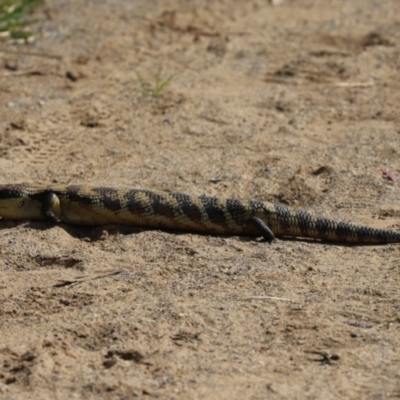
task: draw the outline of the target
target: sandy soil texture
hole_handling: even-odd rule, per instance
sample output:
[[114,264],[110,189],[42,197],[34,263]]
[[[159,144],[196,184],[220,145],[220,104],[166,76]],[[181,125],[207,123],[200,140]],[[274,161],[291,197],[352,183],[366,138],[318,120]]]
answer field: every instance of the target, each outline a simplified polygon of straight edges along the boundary
[[[395,180],[400,171],[400,3],[396,1],[352,0],[245,0],[239,1],[49,0],[45,8],[37,12],[36,39],[30,44],[0,41],[0,183],[33,182],[122,186],[278,202],[334,218],[399,231],[400,189]],[[349,246],[290,240],[266,244],[255,238],[202,235],[119,227],[89,228],[33,222],[0,221],[0,397],[4,399],[120,399],[143,398],[182,399],[325,399],[348,398],[390,399],[400,397],[400,245],[372,246]],[[159,83],[172,76],[170,85],[155,96]]]

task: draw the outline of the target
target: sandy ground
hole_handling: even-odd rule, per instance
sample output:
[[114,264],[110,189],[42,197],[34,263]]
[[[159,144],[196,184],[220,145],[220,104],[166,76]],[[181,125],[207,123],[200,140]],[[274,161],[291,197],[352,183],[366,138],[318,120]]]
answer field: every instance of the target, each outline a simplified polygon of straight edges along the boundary
[[[35,182],[124,186],[273,201],[332,217],[387,229],[400,230],[400,188],[382,172],[400,173],[400,81],[400,3],[395,1],[340,0],[210,1],[52,0],[38,14],[36,41],[30,44],[0,42],[0,183]],[[292,240],[267,245],[254,238],[213,236],[138,229],[51,226],[45,223],[0,221],[0,397],[4,399],[121,399],[140,398],[193,399],[396,398],[400,396],[400,352],[399,245],[353,247]],[[156,98],[151,95],[160,65],[162,80],[172,76],[171,84]]]

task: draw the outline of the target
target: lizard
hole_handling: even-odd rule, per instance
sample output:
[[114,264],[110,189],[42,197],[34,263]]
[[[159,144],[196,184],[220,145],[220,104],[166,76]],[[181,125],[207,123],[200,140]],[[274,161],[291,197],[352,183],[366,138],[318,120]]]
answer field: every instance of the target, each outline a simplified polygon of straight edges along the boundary
[[160,229],[168,229],[211,234],[261,236],[268,242],[273,242],[276,237],[289,237],[318,239],[329,242],[338,242],[358,244],[379,244],[400,242],[400,232],[373,228],[313,215],[307,211],[291,209],[283,205],[252,200],[242,200],[204,196],[192,196],[175,192],[109,187],[94,187],[82,185],[51,185],[22,183],[0,185],[0,218],[15,220],[46,220],[55,223],[63,223],[76,225],[95,226],[117,224]]

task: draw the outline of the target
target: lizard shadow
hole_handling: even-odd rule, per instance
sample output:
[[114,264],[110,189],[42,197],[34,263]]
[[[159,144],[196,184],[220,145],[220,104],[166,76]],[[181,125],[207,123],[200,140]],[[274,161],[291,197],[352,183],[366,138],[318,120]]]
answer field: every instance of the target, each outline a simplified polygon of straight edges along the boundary
[[381,246],[385,246],[389,243],[361,243],[363,242],[358,243],[342,242],[339,241],[335,242],[329,241],[322,239],[303,238],[297,237],[279,237],[278,240],[280,241],[301,242],[313,244],[318,244],[331,246],[350,247],[358,247]]
[[279,237],[271,243],[262,238],[254,236],[248,236],[226,235],[205,233],[178,231],[169,229],[163,229],[140,227],[125,225],[114,225],[92,226],[60,224],[49,223],[48,221],[20,221],[0,220],[0,231],[13,228],[21,225],[37,231],[45,231],[57,226],[61,228],[71,236],[78,239],[87,240],[93,242],[104,240],[104,235],[114,235],[119,234],[124,235],[129,235],[138,234],[147,231],[158,231],[170,233],[176,235],[195,234],[199,236],[209,237],[228,238],[236,237],[239,241],[246,242],[257,242],[266,245],[271,245],[281,241],[298,242],[342,247],[377,246],[388,245],[384,243],[375,244],[361,243],[331,242],[324,240],[308,238],[292,237]]
[[[93,242],[103,240],[105,235],[114,235],[118,234],[125,235],[137,234],[147,230],[149,230],[144,228],[132,226],[118,225],[104,225],[100,226],[80,225],[72,225],[60,223],[61,224],[52,223],[45,221],[27,221],[21,223],[31,229],[39,231],[46,231],[55,227],[59,227],[72,237],[79,239],[87,240]],[[0,225],[0,231],[2,228],[1,223]]]

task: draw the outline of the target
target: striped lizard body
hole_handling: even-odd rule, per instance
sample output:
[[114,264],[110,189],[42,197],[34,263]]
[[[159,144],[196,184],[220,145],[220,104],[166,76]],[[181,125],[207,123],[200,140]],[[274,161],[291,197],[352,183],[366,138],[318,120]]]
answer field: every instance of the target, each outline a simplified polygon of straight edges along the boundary
[[30,219],[46,220],[78,225],[96,225],[117,224],[205,233],[262,236],[271,243],[276,236],[297,237],[319,239],[327,241],[366,244],[376,244],[400,242],[400,232],[371,228],[316,216],[304,211],[297,211],[278,204],[248,200],[226,199],[203,196],[196,197],[178,193],[105,187],[94,187],[70,185],[0,184],[0,217],[13,220]]

